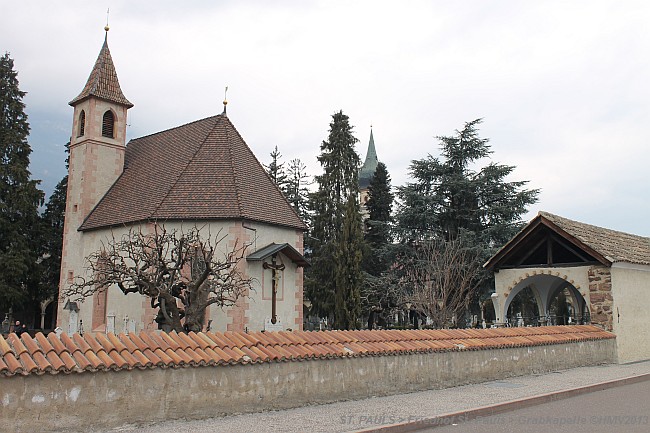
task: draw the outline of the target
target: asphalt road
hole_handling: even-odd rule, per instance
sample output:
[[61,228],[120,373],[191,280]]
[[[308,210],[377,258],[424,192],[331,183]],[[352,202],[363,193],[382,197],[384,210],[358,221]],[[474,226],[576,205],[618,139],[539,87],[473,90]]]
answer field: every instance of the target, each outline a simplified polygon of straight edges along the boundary
[[650,381],[644,381],[639,383],[612,388],[521,409],[493,416],[479,418],[461,423],[422,430],[424,432],[447,433],[483,433],[491,431],[502,433],[537,433],[543,431],[581,433],[609,433],[613,432],[636,433],[646,433],[650,431]]

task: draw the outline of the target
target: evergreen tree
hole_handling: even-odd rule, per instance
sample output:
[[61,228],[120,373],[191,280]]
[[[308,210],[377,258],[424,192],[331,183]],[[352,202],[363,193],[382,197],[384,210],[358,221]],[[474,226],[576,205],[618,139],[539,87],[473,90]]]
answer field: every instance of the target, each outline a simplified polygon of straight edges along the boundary
[[277,146],[275,146],[274,150],[270,153],[271,161],[268,165],[264,165],[268,173],[278,187],[286,197],[287,191],[287,176],[284,169],[284,164],[281,160],[282,156],[279,151]]
[[289,162],[287,173],[286,192],[287,199],[301,219],[307,223],[309,220],[309,191],[308,187],[311,183],[309,180],[309,176],[306,172],[306,167],[300,159],[294,159]]
[[41,295],[44,300],[57,294],[59,285],[63,243],[63,234],[68,177],[67,174],[56,186],[45,207],[42,217],[43,235],[40,243],[41,251],[41,282],[42,286]]
[[361,310],[360,292],[363,279],[361,269],[363,234],[361,227],[362,223],[357,198],[353,195],[349,195],[346,207],[343,225],[334,258],[335,266],[335,324],[338,329],[358,329]]
[[[526,181],[506,181],[515,167],[491,162],[476,171],[474,167],[483,159],[493,154],[487,139],[480,138],[477,128],[481,118],[465,124],[464,129],[451,136],[436,137],[440,140],[442,159],[429,155],[426,159],[411,161],[410,174],[415,181],[397,189],[401,204],[397,217],[401,243],[393,273],[393,281],[400,282],[406,302],[414,303],[418,288],[428,287],[424,281],[416,281],[413,276],[424,275],[444,275],[447,280],[459,279],[464,275],[472,275],[472,281],[466,282],[463,297],[468,298],[485,297],[493,285],[480,267],[495,251],[509,240],[522,226],[521,216],[526,210],[527,206],[536,202],[539,190],[525,189]],[[468,303],[461,302],[452,308],[442,301],[444,305],[431,305],[420,312],[430,314],[434,311],[444,311],[444,317],[430,317],[435,323],[440,323],[451,315],[460,315]],[[431,259],[453,257],[460,257],[453,260],[455,266],[440,265],[446,260]],[[448,291],[445,297],[454,294]],[[465,259],[468,263],[457,263]],[[436,266],[446,266],[442,270]],[[450,257],[449,251],[455,252]]]
[[353,136],[348,116],[339,111],[333,115],[328,140],[321,143],[321,153],[317,158],[323,168],[323,174],[315,177],[318,184],[318,190],[312,199],[315,203],[314,228],[313,236],[323,242],[334,240],[341,229],[344,216],[347,199],[349,195],[358,195],[358,171],[360,163],[360,159],[353,146],[359,141]]
[[336,285],[334,258],[342,230],[346,204],[349,196],[358,197],[358,169],[361,161],[354,148],[357,139],[353,136],[348,116],[339,111],[332,116],[328,139],[321,144],[321,154],[317,157],[323,168],[323,174],[315,177],[319,189],[310,196],[312,216],[311,232],[306,243],[313,264],[306,276],[305,285],[306,294],[312,304],[312,313],[324,317],[331,317],[334,313],[335,307],[334,296]]
[[368,201],[365,203],[368,210],[368,218],[365,222],[365,240],[368,246],[366,257],[364,259],[364,270],[374,276],[378,276],[389,268],[390,260],[387,256],[387,250],[392,241],[391,230],[392,214],[392,210],[394,199],[394,195],[391,190],[390,176],[384,163],[379,162],[376,170],[370,182],[368,189]]
[[43,193],[37,188],[39,181],[31,180],[28,168],[31,149],[27,141],[29,126],[22,100],[26,93],[21,91],[12,59],[6,54],[0,57],[0,151],[2,157],[0,161],[0,308],[9,308],[25,302],[28,298],[27,283],[38,259],[36,240],[33,229],[38,223],[38,207],[43,203]]
[[402,203],[397,217],[404,239],[418,240],[435,237],[450,240],[456,239],[463,232],[473,234],[477,241],[492,249],[506,243],[522,225],[521,215],[526,212],[527,206],[537,201],[538,190],[525,189],[526,181],[505,181],[516,167],[491,162],[477,171],[471,168],[480,160],[493,154],[487,139],[479,137],[477,127],[481,119],[466,123],[462,131],[456,131],[456,136],[440,137],[442,160],[429,155],[426,159],[412,161],[409,172],[415,181],[399,188],[398,195]]

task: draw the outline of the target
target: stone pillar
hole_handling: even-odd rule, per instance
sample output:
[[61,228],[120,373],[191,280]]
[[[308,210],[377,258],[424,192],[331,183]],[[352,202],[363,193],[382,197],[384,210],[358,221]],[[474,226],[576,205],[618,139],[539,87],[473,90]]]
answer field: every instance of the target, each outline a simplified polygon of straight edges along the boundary
[[597,325],[608,331],[612,331],[613,325],[613,299],[611,291],[612,287],[611,282],[611,273],[609,267],[599,265],[590,267],[588,271],[589,290],[591,321],[592,324]]

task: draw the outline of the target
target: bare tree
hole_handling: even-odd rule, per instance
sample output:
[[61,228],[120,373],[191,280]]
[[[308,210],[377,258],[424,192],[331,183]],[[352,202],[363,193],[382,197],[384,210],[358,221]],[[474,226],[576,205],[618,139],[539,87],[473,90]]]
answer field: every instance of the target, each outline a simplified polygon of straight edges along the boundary
[[224,252],[218,248],[224,241],[226,236],[208,234],[202,238],[199,228],[193,227],[189,231],[169,230],[155,223],[151,233],[144,232],[142,228],[132,229],[118,239],[113,235],[95,252],[86,258],[87,273],[85,277],[77,277],[73,283],[62,291],[62,296],[78,301],[116,285],[124,294],[137,293],[150,298],[152,308],[160,308],[156,319],[161,329],[169,331],[199,331],[203,329],[206,308],[214,304],[220,306],[231,306],[252,287],[252,280],[241,271],[240,263],[244,258],[246,246],[235,245]]
[[403,305],[410,305],[414,311],[427,317],[431,320],[434,327],[443,328],[455,325],[454,321],[467,309],[471,301],[478,293],[484,274],[481,265],[481,253],[475,249],[468,247],[458,238],[450,241],[436,240],[423,241],[414,247],[413,254],[402,270],[402,285],[401,296]]

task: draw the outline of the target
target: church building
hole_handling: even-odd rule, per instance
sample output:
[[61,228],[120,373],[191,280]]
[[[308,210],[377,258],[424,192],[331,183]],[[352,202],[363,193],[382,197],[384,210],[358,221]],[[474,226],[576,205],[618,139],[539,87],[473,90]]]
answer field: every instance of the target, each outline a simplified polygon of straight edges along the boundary
[[[127,112],[133,105],[122,92],[106,38],[82,92],[69,103],[74,109],[70,147],[69,172],[61,270],[60,294],[80,276],[88,275],[86,257],[101,249],[111,238],[119,238],[131,230],[152,230],[157,226],[171,231],[197,227],[203,232],[225,236],[223,249],[236,245],[248,245],[246,260],[241,268],[244,275],[253,279],[253,289],[230,308],[208,307],[206,321],[214,331],[303,329],[303,267],[309,265],[302,255],[305,225],[266,172],[226,114],[225,103],[223,113],[126,142]],[[115,286],[78,302],[60,296],[58,308],[58,326],[65,332],[131,332],[158,329],[154,319],[157,312],[150,304],[150,299],[138,294],[125,295]],[[282,264],[272,270],[271,263]]]

